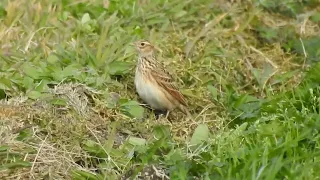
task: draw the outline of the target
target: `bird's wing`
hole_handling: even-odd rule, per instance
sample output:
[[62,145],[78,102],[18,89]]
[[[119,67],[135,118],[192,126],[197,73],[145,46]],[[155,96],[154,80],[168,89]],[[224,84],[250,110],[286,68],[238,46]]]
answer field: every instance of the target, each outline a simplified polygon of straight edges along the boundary
[[162,87],[170,94],[182,104],[182,105],[187,106],[187,103],[184,97],[180,92],[177,87],[176,87],[174,83],[173,78],[163,67],[162,67],[157,70],[156,70],[151,71],[151,73],[154,78],[158,84]]

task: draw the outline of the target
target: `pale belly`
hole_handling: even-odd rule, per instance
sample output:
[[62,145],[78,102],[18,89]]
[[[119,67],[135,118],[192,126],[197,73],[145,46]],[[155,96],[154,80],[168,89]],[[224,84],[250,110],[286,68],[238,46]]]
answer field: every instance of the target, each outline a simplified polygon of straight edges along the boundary
[[153,83],[145,78],[137,71],[136,70],[135,79],[135,83],[136,89],[139,95],[143,101],[151,106],[151,108],[159,110],[170,110],[174,108],[173,103],[168,100],[168,99],[163,92],[164,91],[161,91],[157,85],[158,84]]

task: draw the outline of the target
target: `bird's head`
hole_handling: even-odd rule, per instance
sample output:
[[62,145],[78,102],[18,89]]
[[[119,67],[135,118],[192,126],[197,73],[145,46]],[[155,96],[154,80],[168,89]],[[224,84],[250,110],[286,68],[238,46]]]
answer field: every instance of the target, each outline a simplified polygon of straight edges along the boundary
[[136,49],[139,53],[140,56],[148,56],[153,54],[155,49],[153,45],[148,41],[144,40],[141,40],[137,41],[133,43]]

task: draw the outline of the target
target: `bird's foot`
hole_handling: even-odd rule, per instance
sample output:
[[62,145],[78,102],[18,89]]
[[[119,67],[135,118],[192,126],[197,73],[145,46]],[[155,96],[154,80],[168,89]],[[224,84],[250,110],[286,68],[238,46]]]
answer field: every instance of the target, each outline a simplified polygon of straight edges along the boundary
[[164,110],[154,110],[154,113],[157,120],[162,116],[164,116],[168,114],[168,111]]

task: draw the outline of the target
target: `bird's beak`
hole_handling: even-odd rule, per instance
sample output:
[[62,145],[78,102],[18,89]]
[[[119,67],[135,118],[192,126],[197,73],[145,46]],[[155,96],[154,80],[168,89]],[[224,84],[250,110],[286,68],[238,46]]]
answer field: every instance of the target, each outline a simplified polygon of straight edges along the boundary
[[128,45],[132,46],[135,46],[135,43],[131,43]]

